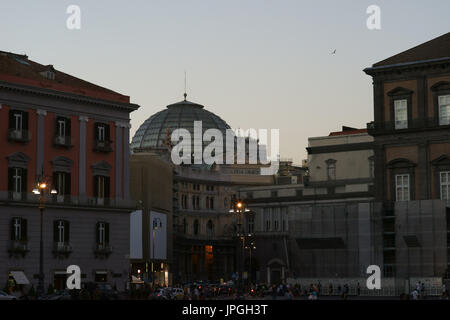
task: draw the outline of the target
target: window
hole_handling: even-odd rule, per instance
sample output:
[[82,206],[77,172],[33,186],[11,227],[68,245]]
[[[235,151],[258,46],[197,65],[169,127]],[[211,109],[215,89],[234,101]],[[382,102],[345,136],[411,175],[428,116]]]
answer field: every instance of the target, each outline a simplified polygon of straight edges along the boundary
[[446,95],[444,96],[440,96],[438,97],[439,109],[439,125],[450,125],[450,95]]
[[445,171],[447,172],[440,172],[441,199],[449,201],[450,199],[450,171]]
[[188,202],[187,195],[183,194],[181,197],[181,208],[183,209],[187,209],[187,204]]
[[408,100],[405,99],[401,100],[395,100],[394,103],[394,107],[395,125],[395,129],[404,129],[408,127],[408,122],[407,105],[407,101]]
[[265,231],[270,231],[271,229],[271,208],[268,208],[264,209],[264,219],[265,223],[264,228],[265,226]]
[[53,179],[53,185],[57,192],[57,195],[60,196],[66,195],[70,195],[71,190],[70,173],[64,172],[54,172]]
[[409,174],[400,174],[395,176],[396,194],[396,201],[409,201],[410,199],[409,184]]
[[97,131],[97,136],[99,141],[105,141],[105,127],[103,126],[98,126]]
[[17,200],[23,196],[26,192],[26,179],[27,181],[26,169],[20,168],[9,168],[8,171],[8,189],[12,194],[13,200]]
[[28,128],[28,113],[24,111],[16,110],[10,110],[9,128],[13,130],[18,131],[27,130]]
[[326,161],[327,167],[327,176],[328,180],[336,180],[336,160],[330,159]]
[[211,210],[214,209],[214,197],[206,197],[206,208]]
[[109,223],[105,222],[98,222],[96,226],[96,232],[97,238],[96,240],[97,244],[101,245],[105,245],[109,244]]
[[27,240],[27,220],[22,218],[16,217],[11,220],[11,240],[16,241],[23,241]]
[[373,156],[369,158],[369,176],[370,178],[374,178],[375,176],[375,163],[374,158]]
[[200,197],[198,196],[192,196],[192,205],[193,209],[199,209],[200,207]]
[[110,196],[110,187],[109,185],[110,179],[109,177],[97,175],[98,176],[94,176],[94,197],[97,198],[103,199],[104,198],[109,198]]
[[207,225],[207,235],[208,237],[212,237],[214,234],[214,226],[212,221],[210,220],[208,220]]
[[194,222],[193,229],[194,235],[198,235],[199,233],[199,221],[196,219]]
[[58,244],[58,245],[62,244],[66,244],[69,243],[69,221],[63,220],[58,220],[54,221],[54,242]]

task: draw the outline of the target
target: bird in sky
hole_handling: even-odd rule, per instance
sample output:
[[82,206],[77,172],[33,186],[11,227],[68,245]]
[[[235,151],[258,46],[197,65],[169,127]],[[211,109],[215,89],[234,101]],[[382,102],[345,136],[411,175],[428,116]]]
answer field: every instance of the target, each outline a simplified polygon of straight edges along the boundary
[[331,53],[332,54],[336,54],[336,49]]

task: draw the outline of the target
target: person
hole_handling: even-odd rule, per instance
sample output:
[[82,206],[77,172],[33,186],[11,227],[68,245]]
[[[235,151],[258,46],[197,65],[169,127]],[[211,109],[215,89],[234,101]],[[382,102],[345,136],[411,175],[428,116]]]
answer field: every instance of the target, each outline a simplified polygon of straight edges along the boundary
[[319,296],[321,293],[321,289],[322,287],[321,282],[319,279],[317,286],[317,292]]
[[328,294],[331,296],[333,293],[333,286],[330,282],[328,290]]
[[273,285],[272,288],[272,297],[275,301],[277,297],[277,289],[275,285]]
[[441,298],[446,299],[447,297],[446,285],[445,282],[442,286],[442,294]]
[[413,300],[418,300],[418,298],[419,294],[417,289],[416,289],[412,292],[412,296]]
[[357,284],[357,295],[360,296],[361,291],[361,287],[359,281]]
[[337,288],[338,292],[338,295],[341,295],[341,285],[339,284]]

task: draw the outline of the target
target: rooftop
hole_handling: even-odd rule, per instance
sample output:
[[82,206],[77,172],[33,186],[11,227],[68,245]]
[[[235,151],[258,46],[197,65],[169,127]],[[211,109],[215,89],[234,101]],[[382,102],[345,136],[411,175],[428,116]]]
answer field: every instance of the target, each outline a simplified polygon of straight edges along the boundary
[[41,88],[85,96],[98,99],[124,103],[130,103],[129,97],[108,89],[83,80],[55,69],[53,65],[43,65],[29,59],[27,55],[16,54],[10,52],[0,51],[0,81],[22,85]]
[[450,59],[450,32],[445,34],[426,42],[407,50],[381,61],[373,64],[372,68],[393,66],[413,63],[418,62],[423,62],[441,60]]

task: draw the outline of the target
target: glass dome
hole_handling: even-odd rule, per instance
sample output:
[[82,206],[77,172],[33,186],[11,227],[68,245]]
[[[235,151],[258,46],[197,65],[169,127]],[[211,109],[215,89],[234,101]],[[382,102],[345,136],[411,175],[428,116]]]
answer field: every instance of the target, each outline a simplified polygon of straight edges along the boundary
[[202,126],[203,132],[209,128],[219,129],[225,137],[225,130],[231,127],[217,115],[204,109],[204,106],[185,100],[180,102],[168,105],[166,109],[156,113],[147,119],[139,128],[136,132],[132,140],[130,148],[132,152],[137,152],[152,149],[156,149],[165,148],[168,135],[176,129],[181,128],[187,129],[191,134],[191,138],[194,139],[194,121],[202,121]]

